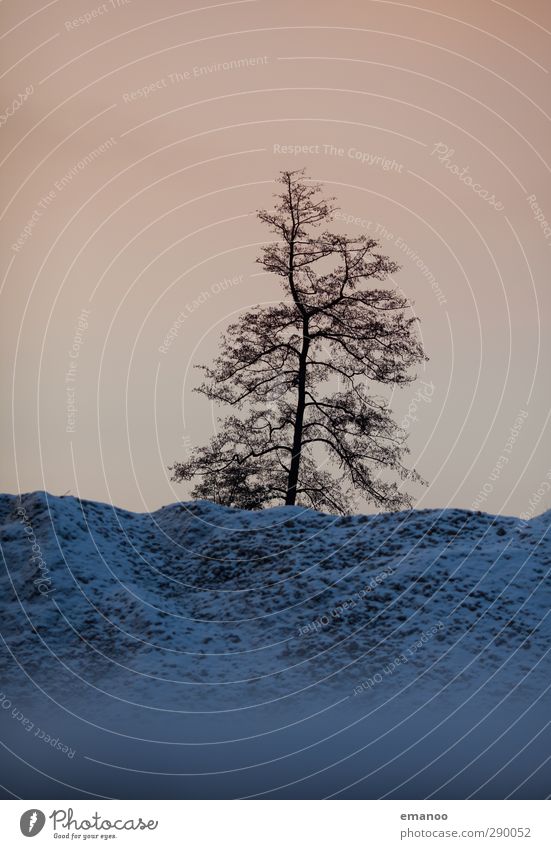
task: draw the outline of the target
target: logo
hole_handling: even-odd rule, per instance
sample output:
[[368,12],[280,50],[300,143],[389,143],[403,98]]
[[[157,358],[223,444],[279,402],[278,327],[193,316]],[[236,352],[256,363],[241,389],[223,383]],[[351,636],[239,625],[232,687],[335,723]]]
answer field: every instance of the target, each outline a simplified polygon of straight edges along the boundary
[[20,819],[20,827],[22,834],[28,837],[34,837],[42,830],[45,824],[46,818],[43,812],[37,809],[32,809],[24,812]]

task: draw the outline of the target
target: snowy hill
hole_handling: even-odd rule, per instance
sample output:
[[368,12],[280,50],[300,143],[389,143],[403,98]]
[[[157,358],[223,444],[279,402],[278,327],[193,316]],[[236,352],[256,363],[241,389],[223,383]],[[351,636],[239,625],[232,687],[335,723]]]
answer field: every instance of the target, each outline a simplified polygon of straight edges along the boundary
[[[0,497],[0,526],[3,557],[1,688],[13,707],[0,712],[3,740],[12,740],[7,757],[19,796],[31,780],[34,798],[87,795],[151,796],[151,772],[157,776],[158,796],[316,795],[422,797],[524,795],[541,796],[550,771],[541,755],[549,714],[551,513],[527,521],[459,510],[409,511],[385,515],[334,517],[295,507],[248,513],[203,502],[172,504],[154,513],[136,514],[104,504],[39,493]],[[71,758],[34,739],[14,710],[65,740],[77,754]]]

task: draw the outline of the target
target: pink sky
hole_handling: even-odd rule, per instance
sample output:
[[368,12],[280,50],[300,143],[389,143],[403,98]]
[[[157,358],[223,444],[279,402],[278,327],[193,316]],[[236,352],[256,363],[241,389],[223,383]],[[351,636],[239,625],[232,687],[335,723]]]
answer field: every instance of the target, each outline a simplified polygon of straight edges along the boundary
[[411,463],[431,485],[417,490],[418,507],[472,507],[519,516],[540,492],[536,512],[551,507],[549,417],[549,332],[551,217],[549,42],[551,38],[551,8],[545,2],[429,2],[419,6],[395,2],[233,2],[207,5],[171,0],[93,3],[48,2],[3,2],[0,125],[2,184],[2,398],[3,490],[67,492],[145,511],[188,496],[185,486],[171,484],[166,466],[212,433],[216,412],[207,400],[190,392],[200,377],[193,365],[211,360],[225,326],[244,308],[281,297],[277,282],[262,274],[255,260],[267,232],[253,213],[269,203],[278,170],[304,167],[336,197],[342,213],[335,226],[351,234],[372,233],[402,268],[394,280],[414,302],[430,361],[416,382],[391,399],[398,421],[409,415]]

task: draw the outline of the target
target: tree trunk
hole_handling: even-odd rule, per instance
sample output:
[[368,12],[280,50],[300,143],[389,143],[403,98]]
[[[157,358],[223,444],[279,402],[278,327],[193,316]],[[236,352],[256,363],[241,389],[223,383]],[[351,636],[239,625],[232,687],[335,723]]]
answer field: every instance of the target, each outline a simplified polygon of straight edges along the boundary
[[301,456],[303,426],[306,401],[306,384],[307,358],[310,342],[308,331],[308,323],[306,318],[303,323],[303,342],[299,360],[298,383],[298,394],[294,430],[292,454],[285,505],[295,505],[296,501],[297,489]]

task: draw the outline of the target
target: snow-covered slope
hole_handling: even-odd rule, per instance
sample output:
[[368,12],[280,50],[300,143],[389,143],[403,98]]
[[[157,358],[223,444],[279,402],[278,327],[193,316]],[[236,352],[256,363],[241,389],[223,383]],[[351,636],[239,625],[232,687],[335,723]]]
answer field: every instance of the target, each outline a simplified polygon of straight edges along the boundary
[[[36,771],[36,756],[45,775],[64,776],[51,795],[79,795],[152,795],[151,786],[139,781],[154,772],[162,774],[158,795],[404,795],[465,795],[465,787],[480,795],[497,795],[522,783],[529,795],[546,773],[544,766],[533,778],[549,712],[550,584],[549,513],[528,522],[459,510],[407,511],[388,515],[333,517],[294,507],[248,513],[203,502],[176,503],[151,514],[137,514],[94,502],[34,493],[0,498],[1,545],[4,558],[0,658],[4,696],[26,717],[38,713],[73,742],[79,764],[34,742],[12,709],[0,712],[3,731],[13,738],[13,758],[27,750],[39,796],[49,792]],[[525,745],[519,777],[505,762]],[[29,781],[29,769],[16,760],[21,782]],[[121,774],[133,784],[127,793],[116,784]],[[67,768],[79,774],[67,783]]]

